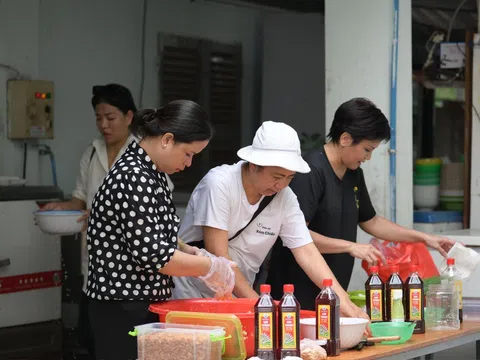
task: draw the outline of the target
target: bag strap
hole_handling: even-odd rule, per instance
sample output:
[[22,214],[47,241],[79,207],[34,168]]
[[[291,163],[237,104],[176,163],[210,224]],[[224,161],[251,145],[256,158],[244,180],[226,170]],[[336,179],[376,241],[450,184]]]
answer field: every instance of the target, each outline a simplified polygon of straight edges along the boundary
[[[244,227],[237,231],[235,235],[228,239],[228,241],[230,241],[234,239],[240,235],[255,219],[270,203],[276,195],[275,193],[274,195],[270,196],[265,196],[260,203],[258,208],[255,212],[252,217],[249,221]],[[196,241],[189,243],[188,244],[188,245],[195,246],[199,248],[205,248],[203,239],[198,241]]]
[[90,156],[89,163],[90,164],[94,155],[96,151],[95,147],[93,147],[92,151]]
[[272,201],[276,194],[275,194],[271,196],[265,196],[260,203],[258,208],[255,212],[250,220],[244,227],[237,231],[237,233],[228,240],[230,241],[234,239],[240,235],[255,219],[269,204]]

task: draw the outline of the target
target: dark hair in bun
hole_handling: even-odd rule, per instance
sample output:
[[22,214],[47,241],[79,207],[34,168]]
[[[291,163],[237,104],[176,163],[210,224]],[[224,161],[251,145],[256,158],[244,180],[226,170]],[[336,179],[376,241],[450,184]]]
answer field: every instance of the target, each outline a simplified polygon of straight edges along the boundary
[[177,100],[169,103],[163,107],[158,109],[153,108],[141,110],[135,116],[130,126],[131,132],[136,136],[141,138],[162,136],[167,133],[173,134],[175,141],[182,143],[190,143],[196,141],[202,141],[209,140],[213,137],[214,131],[213,127],[206,112],[195,102],[188,100]]

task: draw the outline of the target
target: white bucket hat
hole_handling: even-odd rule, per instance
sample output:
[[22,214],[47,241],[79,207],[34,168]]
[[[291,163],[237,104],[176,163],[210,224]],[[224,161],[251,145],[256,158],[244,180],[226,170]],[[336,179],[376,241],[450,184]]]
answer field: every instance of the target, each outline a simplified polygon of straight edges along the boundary
[[284,123],[269,121],[265,121],[256,132],[252,145],[241,149],[236,153],[240,158],[253,164],[261,166],[277,166],[292,171],[302,173],[306,173],[310,172],[310,168],[306,162],[302,158],[301,153],[300,142],[296,131],[291,127]]

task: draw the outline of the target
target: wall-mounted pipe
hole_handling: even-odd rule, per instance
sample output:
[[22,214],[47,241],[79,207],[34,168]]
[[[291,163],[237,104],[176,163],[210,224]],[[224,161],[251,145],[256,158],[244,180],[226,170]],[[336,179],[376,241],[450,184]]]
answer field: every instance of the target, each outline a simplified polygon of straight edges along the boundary
[[390,169],[389,173],[390,185],[390,217],[392,222],[396,222],[396,164],[396,142],[397,98],[397,84],[398,62],[398,46],[399,12],[399,0],[393,0],[393,34],[392,49],[391,72],[390,108],[390,123],[391,131],[390,148],[389,152],[390,156]]

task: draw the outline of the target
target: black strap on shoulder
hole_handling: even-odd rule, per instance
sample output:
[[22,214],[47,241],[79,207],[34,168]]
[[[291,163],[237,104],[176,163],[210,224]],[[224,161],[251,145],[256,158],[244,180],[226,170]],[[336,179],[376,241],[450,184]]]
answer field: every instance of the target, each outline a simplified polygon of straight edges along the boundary
[[[270,203],[272,201],[276,194],[275,194],[271,196],[265,196],[260,203],[258,208],[255,212],[250,220],[244,227],[237,231],[235,235],[228,239],[228,241],[230,241],[234,239],[240,235],[255,219]],[[189,245],[198,247],[199,248],[204,248],[204,240],[199,240],[201,241],[197,241],[189,243]]]
[[93,157],[96,151],[95,147],[93,147],[90,157],[89,162],[90,160],[90,164],[91,162]]

